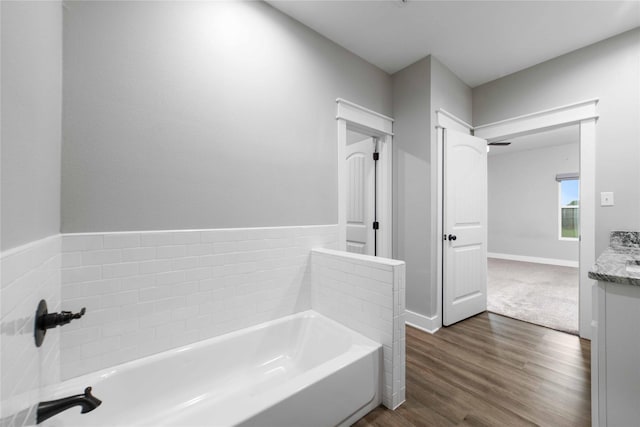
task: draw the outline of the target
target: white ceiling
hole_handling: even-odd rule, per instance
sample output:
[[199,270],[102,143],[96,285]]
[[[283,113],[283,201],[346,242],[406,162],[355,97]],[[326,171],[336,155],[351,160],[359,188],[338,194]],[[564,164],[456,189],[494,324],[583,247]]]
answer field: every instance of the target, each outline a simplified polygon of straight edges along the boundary
[[405,4],[399,0],[318,1],[308,0],[286,1],[266,0],[273,6],[387,72],[393,73],[430,54],[434,55],[466,83],[473,87],[534,65],[631,29],[640,26],[640,0],[632,1],[433,1],[408,0]]
[[[490,146],[489,156],[492,156],[517,152],[537,149],[545,147],[556,146],[568,144],[579,144],[579,130],[577,125],[572,125],[524,136],[506,139],[512,144],[508,146]],[[579,150],[578,145],[575,150]]]

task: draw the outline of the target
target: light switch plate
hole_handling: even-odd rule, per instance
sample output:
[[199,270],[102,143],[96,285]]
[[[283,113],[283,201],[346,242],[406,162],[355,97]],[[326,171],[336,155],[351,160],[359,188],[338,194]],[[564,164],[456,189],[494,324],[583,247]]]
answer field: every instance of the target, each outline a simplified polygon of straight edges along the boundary
[[601,206],[614,206],[614,193],[612,192],[601,192]]

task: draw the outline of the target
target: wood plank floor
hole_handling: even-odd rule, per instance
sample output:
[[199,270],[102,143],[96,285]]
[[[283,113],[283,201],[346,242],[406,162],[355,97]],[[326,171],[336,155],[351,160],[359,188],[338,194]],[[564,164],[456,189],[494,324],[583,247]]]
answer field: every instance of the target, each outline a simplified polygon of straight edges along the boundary
[[407,401],[394,412],[380,407],[355,423],[356,427],[379,426],[578,426],[590,426],[590,342],[571,335],[491,313],[485,312],[431,335],[407,326]]

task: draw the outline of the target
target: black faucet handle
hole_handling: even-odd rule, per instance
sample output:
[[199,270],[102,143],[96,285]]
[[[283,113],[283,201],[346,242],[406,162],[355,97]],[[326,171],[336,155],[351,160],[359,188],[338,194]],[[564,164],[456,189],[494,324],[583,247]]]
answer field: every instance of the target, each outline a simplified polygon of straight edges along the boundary
[[62,311],[59,313],[49,313],[44,315],[41,321],[41,328],[48,329],[54,328],[57,326],[61,326],[69,323],[75,319],[80,319],[86,312],[86,308],[84,307],[77,313],[73,313],[70,311]]
[[45,300],[41,300],[38,305],[35,316],[34,335],[36,347],[40,347],[44,339],[47,329],[50,329],[70,323],[73,319],[80,319],[86,312],[86,307],[84,307],[77,313],[73,313],[70,311],[62,311],[59,313],[49,313],[46,302]]
[[65,324],[70,322],[71,320],[76,319],[80,319],[86,312],[86,307],[84,307],[77,313],[73,313],[70,311],[61,311],[60,316],[60,324]]

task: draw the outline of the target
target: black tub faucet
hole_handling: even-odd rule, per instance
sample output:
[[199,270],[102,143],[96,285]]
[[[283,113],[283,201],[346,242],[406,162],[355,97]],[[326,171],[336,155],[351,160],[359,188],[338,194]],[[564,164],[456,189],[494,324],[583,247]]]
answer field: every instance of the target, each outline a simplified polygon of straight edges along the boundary
[[91,394],[92,387],[87,387],[84,392],[85,393],[55,400],[40,402],[37,408],[37,424],[39,424],[45,420],[57,414],[75,406],[80,406],[83,414],[91,411],[98,407],[103,402]]

